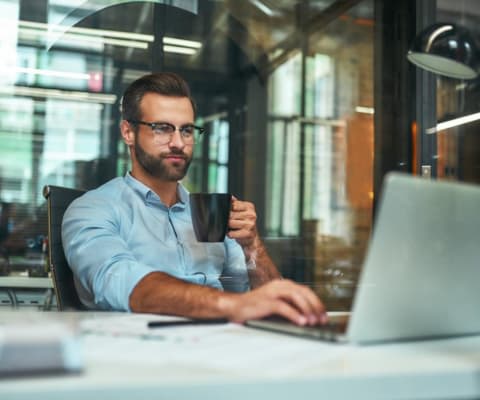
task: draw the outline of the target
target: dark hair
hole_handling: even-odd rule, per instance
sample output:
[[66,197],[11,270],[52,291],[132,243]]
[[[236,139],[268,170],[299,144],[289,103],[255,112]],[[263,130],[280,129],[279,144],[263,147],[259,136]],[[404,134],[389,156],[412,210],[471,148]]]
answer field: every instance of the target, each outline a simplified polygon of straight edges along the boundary
[[143,76],[131,83],[124,93],[121,106],[122,116],[123,120],[141,120],[141,113],[140,104],[143,97],[146,93],[156,93],[161,95],[177,97],[188,97],[191,103],[195,114],[196,109],[195,104],[191,96],[189,87],[186,81],[177,74],[169,72],[160,72]]

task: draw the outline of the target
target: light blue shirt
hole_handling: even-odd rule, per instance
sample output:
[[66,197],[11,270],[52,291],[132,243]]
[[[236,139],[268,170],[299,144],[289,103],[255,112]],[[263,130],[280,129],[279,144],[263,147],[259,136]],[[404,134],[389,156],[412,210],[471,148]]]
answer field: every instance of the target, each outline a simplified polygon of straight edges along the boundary
[[76,199],[68,208],[64,216],[62,227],[62,241],[67,260],[73,271],[76,289],[83,304],[89,308],[109,310],[129,310],[129,298],[133,289],[144,276],[154,271],[161,271],[184,281],[230,291],[245,291],[250,288],[243,250],[236,241],[229,238],[219,243],[201,243],[196,240],[191,219],[188,193],[182,185],[178,185],[179,202],[168,208],[153,191],[127,173],[125,177],[116,178]]

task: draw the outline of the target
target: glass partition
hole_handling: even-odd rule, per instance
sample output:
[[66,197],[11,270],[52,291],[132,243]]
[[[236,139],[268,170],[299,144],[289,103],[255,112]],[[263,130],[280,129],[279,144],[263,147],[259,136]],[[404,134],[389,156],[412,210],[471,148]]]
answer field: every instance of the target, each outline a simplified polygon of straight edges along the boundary
[[184,183],[192,191],[230,191],[238,197],[255,202],[259,228],[274,259],[284,276],[309,284],[324,297],[331,309],[348,309],[371,226],[373,151],[373,53],[374,13],[373,0],[353,1],[212,1],[126,1],[0,0],[0,13],[2,20],[0,74],[0,199],[2,203],[1,251],[23,268],[22,260],[39,256],[46,233],[45,206],[41,188],[47,184],[91,189],[129,170],[129,156],[119,134],[119,101],[126,86],[141,75],[161,70],[178,72],[190,83],[198,108],[198,122],[208,131],[196,145],[193,164]]
[[[432,122],[419,134],[423,136],[425,143],[431,143],[431,151],[426,152],[421,159],[421,164],[432,168],[432,177],[440,179],[456,180],[474,183],[480,183],[480,138],[479,134],[480,126],[480,115],[479,111],[480,91],[478,68],[480,55],[477,50],[476,58],[477,68],[477,76],[471,79],[460,79],[432,73],[427,73],[432,83],[430,93],[437,100],[431,103]],[[465,28],[474,40],[472,45],[480,49],[480,31],[478,22],[480,17],[480,10],[477,2],[470,0],[462,0],[455,2],[443,0],[438,0],[430,15],[429,23],[440,22],[455,24]]]

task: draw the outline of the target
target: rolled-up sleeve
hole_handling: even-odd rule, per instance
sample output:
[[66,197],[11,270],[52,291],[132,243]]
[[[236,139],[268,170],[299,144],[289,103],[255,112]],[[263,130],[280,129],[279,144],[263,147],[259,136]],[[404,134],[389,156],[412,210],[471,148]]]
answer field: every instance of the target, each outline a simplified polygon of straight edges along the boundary
[[129,298],[133,289],[142,278],[154,270],[151,266],[140,263],[130,251],[124,238],[120,233],[122,219],[117,215],[119,211],[111,204],[105,204],[89,197],[89,192],[72,203],[65,213],[62,226],[62,240],[66,258],[75,276],[75,283],[81,300],[87,307],[108,310],[130,311],[129,304]]

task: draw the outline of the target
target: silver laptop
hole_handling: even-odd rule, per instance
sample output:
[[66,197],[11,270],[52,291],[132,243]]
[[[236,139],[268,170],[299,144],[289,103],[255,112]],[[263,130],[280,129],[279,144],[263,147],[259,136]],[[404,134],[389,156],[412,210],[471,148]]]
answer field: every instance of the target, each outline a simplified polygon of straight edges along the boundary
[[359,281],[349,319],[323,327],[298,327],[288,322],[269,319],[247,321],[247,326],[304,336],[317,339],[358,343],[368,343],[480,334],[480,211],[480,187],[463,183],[431,180],[398,173],[390,173],[385,180],[374,230]]

